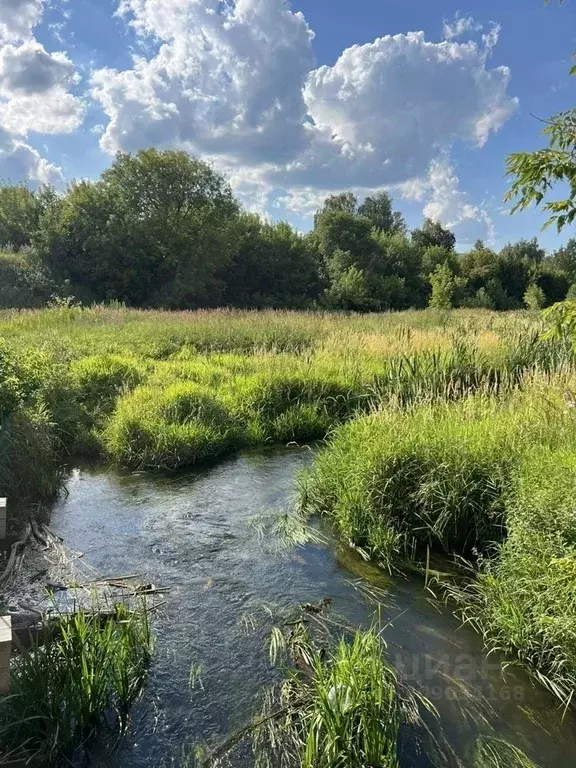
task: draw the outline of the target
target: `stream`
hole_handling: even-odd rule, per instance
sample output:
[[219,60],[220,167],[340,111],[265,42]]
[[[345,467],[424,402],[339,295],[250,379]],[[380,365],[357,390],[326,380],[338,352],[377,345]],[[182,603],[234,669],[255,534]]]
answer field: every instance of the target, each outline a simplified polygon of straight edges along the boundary
[[[153,622],[156,645],[146,692],[134,709],[132,727],[114,752],[96,743],[89,758],[90,766],[131,768],[179,766],[183,755],[202,743],[212,748],[260,711],[264,689],[278,679],[278,672],[270,665],[265,642],[272,623],[264,607],[278,615],[303,603],[317,603],[326,596],[332,597],[332,611],[357,624],[369,624],[375,607],[363,595],[363,585],[384,589],[381,611],[390,658],[401,670],[409,683],[418,687],[436,706],[442,718],[431,727],[459,757],[463,766],[472,766],[471,751],[478,734],[497,734],[519,747],[542,768],[566,768],[576,765],[576,720],[569,714],[563,721],[558,702],[518,671],[501,672],[501,658],[486,659],[479,636],[459,624],[447,608],[431,601],[420,578],[391,578],[337,542],[322,528],[326,541],[286,549],[261,536],[250,522],[261,513],[288,509],[294,497],[297,472],[313,461],[313,452],[307,447],[246,452],[214,466],[168,477],[121,473],[103,468],[73,470],[67,484],[69,495],[54,505],[50,527],[104,576],[136,574],[155,585],[172,589]],[[422,768],[431,764],[425,756],[403,756],[401,765]],[[189,687],[191,664],[200,668],[201,686]],[[248,751],[232,762],[241,768],[254,765]]]

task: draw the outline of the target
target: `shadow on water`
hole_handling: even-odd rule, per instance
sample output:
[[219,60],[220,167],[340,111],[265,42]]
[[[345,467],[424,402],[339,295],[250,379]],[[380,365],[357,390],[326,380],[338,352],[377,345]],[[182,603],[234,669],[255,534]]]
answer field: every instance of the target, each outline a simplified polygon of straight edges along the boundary
[[[104,768],[179,765],[183,747],[201,744],[214,745],[245,724],[260,710],[263,690],[278,678],[263,649],[272,622],[257,619],[289,611],[302,602],[315,603],[330,595],[334,611],[356,624],[369,624],[375,606],[362,597],[362,587],[374,586],[385,592],[381,611],[390,657],[408,682],[426,694],[440,712],[442,727],[431,725],[466,768],[472,765],[471,751],[478,735],[496,732],[526,752],[541,767],[566,768],[576,764],[576,727],[571,715],[562,722],[557,702],[519,671],[502,674],[500,658],[486,658],[478,635],[462,627],[446,608],[428,600],[421,579],[389,577],[326,534],[326,541],[283,550],[260,538],[251,522],[259,512],[286,509],[293,497],[295,475],[314,458],[308,447],[245,453],[214,467],[171,477],[120,474],[113,471],[89,468],[72,472],[68,485],[69,495],[54,506],[51,526],[104,575],[139,574],[152,583],[172,588],[165,605],[155,619],[156,651],[146,694],[135,710],[131,730],[114,753],[95,745],[89,764]],[[433,765],[425,757],[412,754],[409,745],[403,751],[402,766],[418,768]],[[201,687],[189,688],[191,664],[200,668]],[[254,763],[249,756],[235,758],[233,765],[247,768]]]

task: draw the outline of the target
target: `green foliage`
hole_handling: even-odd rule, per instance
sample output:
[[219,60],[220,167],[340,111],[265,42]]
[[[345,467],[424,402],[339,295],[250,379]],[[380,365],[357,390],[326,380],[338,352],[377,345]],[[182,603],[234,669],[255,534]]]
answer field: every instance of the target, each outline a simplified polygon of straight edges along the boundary
[[527,453],[513,482],[507,505],[510,527],[509,537],[489,561],[482,564],[476,579],[464,589],[452,588],[450,592],[460,606],[465,620],[481,632],[489,648],[503,650],[537,672],[538,679],[563,701],[570,702],[576,689],[576,608],[574,584],[576,577],[576,527],[574,522],[573,501],[576,490],[576,455],[573,448],[553,451],[537,446],[532,449],[528,446]]
[[416,246],[424,251],[432,247],[440,247],[447,251],[453,251],[457,240],[455,236],[450,230],[443,227],[439,222],[435,222],[430,219],[426,218],[424,223],[421,229],[415,229],[412,233],[412,239]]
[[477,412],[467,404],[450,406],[421,407],[412,413],[385,412],[351,422],[336,433],[328,449],[318,457],[314,470],[305,480],[302,491],[302,502],[306,512],[328,514],[345,537],[390,567],[398,557],[425,552],[427,548],[448,553],[466,553],[487,547],[489,543],[502,538],[504,531],[503,496],[514,460],[504,419]]
[[574,152],[576,145],[576,134],[574,128],[576,121],[576,109],[556,114],[551,118],[542,132],[550,144],[548,148],[539,150],[512,154],[507,160],[507,173],[513,180],[506,196],[507,201],[516,201],[512,212],[524,209],[533,204],[540,205],[551,192],[556,185],[560,183],[568,187],[568,197],[545,201],[542,208],[550,215],[544,227],[555,223],[558,231],[573,223],[576,213],[576,164],[574,160]]
[[46,621],[42,635],[42,644],[15,656],[11,672],[12,688],[11,694],[0,699],[0,759],[23,759],[50,765],[71,754],[73,749],[86,742],[104,727],[110,728],[112,721],[120,731],[127,725],[128,709],[140,693],[146,677],[151,648],[151,637],[146,613],[132,614],[119,604],[113,615],[106,618],[82,610],[70,615],[53,616]]
[[274,224],[264,222],[257,215],[248,214],[240,217],[237,230],[238,244],[231,263],[221,274],[221,280],[226,286],[224,296],[226,302],[234,306],[251,307],[289,307],[302,308],[307,306],[318,296],[320,288],[319,257],[312,238],[299,235],[285,222]]
[[178,382],[165,387],[143,386],[120,398],[115,411],[104,433],[104,441],[107,451],[119,463],[130,468],[150,470],[154,469],[173,470],[215,458],[228,451],[237,444],[236,428],[226,407],[206,388],[191,382]]
[[287,668],[287,679],[280,692],[280,703],[288,712],[283,718],[270,724],[269,707],[263,712],[262,725],[257,730],[255,744],[258,766],[274,766],[281,757],[283,765],[297,765],[303,768],[362,768],[369,765],[395,768],[399,765],[397,751],[400,726],[406,723],[413,725],[418,719],[417,701],[401,689],[395,671],[385,658],[386,647],[379,633],[374,628],[355,632],[350,642],[342,638],[338,644],[327,652],[318,650],[308,637],[302,624],[290,641],[290,655],[305,672]]
[[144,377],[143,366],[136,361],[129,358],[111,355],[97,355],[83,358],[72,362],[70,366],[71,385],[76,394],[78,402],[88,410],[89,414],[97,419],[107,414],[113,409],[117,397],[125,390],[129,390],[140,384]]
[[[248,308],[327,308],[371,312],[425,307],[430,303],[430,279],[440,265],[448,267],[457,279],[450,305],[508,310],[522,307],[524,294],[532,283],[539,285],[549,304],[563,299],[575,279],[569,244],[549,259],[534,240],[507,245],[498,255],[480,242],[461,258],[455,251],[455,235],[437,222],[426,219],[422,227],[410,233],[387,191],[368,196],[360,204],[352,191],[329,196],[314,217],[314,231],[302,236],[286,222],[271,223],[254,214],[242,212],[226,181],[207,164],[183,152],[151,149],[132,154],[119,154],[98,181],[72,183],[61,197],[48,187],[32,192],[22,186],[0,186],[0,247],[27,247],[0,255],[0,306],[18,308],[118,302],[133,307],[195,308],[225,305]],[[448,307],[445,294],[439,302]]]
[[528,287],[524,295],[524,302],[527,308],[531,310],[537,310],[542,309],[546,301],[545,293],[539,285],[532,283]]
[[[325,295],[328,305],[337,308],[348,310],[364,311],[373,307],[374,305],[364,272],[352,265],[337,273],[335,277]],[[332,264],[336,261],[343,262],[349,259],[349,252],[336,251]]]
[[57,289],[47,270],[34,250],[28,248],[24,248],[18,251],[6,251],[0,252],[0,308],[16,307],[21,308],[32,308],[45,306]]
[[447,264],[439,264],[434,271],[429,277],[429,281],[431,286],[431,294],[429,302],[430,307],[436,309],[450,309],[453,305],[453,299],[459,284],[458,279]]
[[214,304],[219,299],[217,273],[231,260],[238,207],[227,184],[206,164],[189,156],[185,152],[146,150],[133,155],[120,154],[97,183],[83,182],[73,185],[59,204],[51,208],[42,218],[40,231],[36,241],[41,254],[58,280],[68,279],[78,289],[78,295],[97,301],[115,299],[138,305],[191,306]]
[[406,225],[402,216],[398,211],[393,211],[393,202],[388,192],[383,191],[371,196],[367,196],[358,209],[358,214],[368,219],[374,228],[386,233],[397,234],[404,234],[406,230]]
[[0,184],[0,248],[12,248],[17,249],[25,246],[29,246],[38,230],[42,214],[55,200],[55,191],[49,187],[42,187],[37,192],[33,192],[24,185],[16,185]]

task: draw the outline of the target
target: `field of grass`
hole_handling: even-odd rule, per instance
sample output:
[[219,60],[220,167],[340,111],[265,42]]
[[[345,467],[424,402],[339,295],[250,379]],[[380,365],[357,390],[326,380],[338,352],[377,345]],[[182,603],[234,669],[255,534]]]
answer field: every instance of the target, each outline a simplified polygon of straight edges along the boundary
[[100,455],[120,465],[138,469],[175,469],[211,459],[244,446],[320,438],[340,423],[385,401],[403,405],[424,399],[457,399],[478,388],[497,392],[515,385],[527,370],[553,371],[572,364],[572,352],[539,339],[539,319],[527,313],[498,314],[485,311],[423,312],[359,316],[286,312],[201,311],[176,313],[126,310],[120,307],[63,308],[0,312],[0,483],[1,491],[16,503],[45,499],[58,490],[62,465],[80,454]]
[[177,470],[245,447],[329,437],[310,474],[302,481],[301,504],[306,513],[327,515],[345,538],[390,569],[410,560],[424,564],[432,553],[468,559],[473,565],[472,578],[445,586],[465,619],[483,633],[487,647],[501,648],[530,667],[565,701],[576,689],[576,529],[573,498],[576,491],[576,412],[572,392],[576,390],[576,357],[569,341],[544,339],[539,316],[523,312],[500,314],[482,310],[430,311],[358,316],[313,313],[213,311],[171,313],[108,307],[60,309],[0,312],[0,494],[22,505],[47,499],[58,491],[65,466],[87,454],[124,467],[141,470]]

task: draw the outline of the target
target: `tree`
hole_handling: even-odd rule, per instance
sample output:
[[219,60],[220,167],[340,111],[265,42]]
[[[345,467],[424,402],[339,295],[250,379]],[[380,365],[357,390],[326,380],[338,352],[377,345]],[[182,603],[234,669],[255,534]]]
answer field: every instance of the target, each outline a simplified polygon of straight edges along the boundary
[[329,196],[324,202],[323,207],[316,212],[314,218],[314,227],[318,227],[318,221],[324,214],[334,212],[340,212],[347,213],[352,215],[357,213],[357,197],[351,192],[347,192]]
[[132,154],[118,154],[113,164],[96,183],[83,182],[72,186],[62,201],[42,217],[38,246],[56,275],[79,285],[94,299],[119,299],[132,304],[174,307],[193,307],[216,304],[220,301],[222,286],[217,276],[232,257],[238,206],[227,183],[207,164],[183,152],[149,149]]
[[546,301],[546,297],[541,287],[535,283],[531,283],[528,287],[524,295],[524,302],[527,308],[531,310],[538,310],[543,308]]
[[426,218],[422,228],[413,230],[412,235],[412,239],[416,246],[423,251],[434,246],[440,247],[448,251],[453,251],[455,247],[456,239],[455,235],[449,230],[443,227],[439,222],[435,222],[428,218]]
[[224,301],[235,306],[250,307],[305,307],[318,297],[321,289],[319,274],[319,254],[311,237],[298,235],[287,222],[266,223],[257,214],[243,214],[239,220],[237,231],[238,244],[231,263],[222,271],[221,278],[225,285]]
[[442,246],[435,245],[427,248],[422,254],[421,265],[422,273],[426,278],[435,271],[437,266],[443,264],[448,265],[453,272],[458,273],[460,268],[457,254],[453,251],[448,250]]
[[350,266],[339,274],[333,281],[330,287],[326,292],[325,297],[328,305],[337,308],[349,310],[366,311],[374,308],[374,304],[370,294],[370,291],[363,271],[354,266]]
[[35,193],[23,185],[0,185],[0,247],[9,247],[18,248],[29,245],[37,231],[42,213],[54,201],[55,193],[51,187],[42,187]]
[[[559,232],[566,224],[571,224],[576,216],[576,109],[555,114],[547,123],[542,132],[549,142],[548,148],[531,152],[514,153],[507,159],[507,172],[513,179],[511,186],[505,198],[508,202],[517,200],[511,212],[527,208],[534,203],[537,207],[559,182],[568,187],[569,193],[567,197],[547,201],[543,209],[551,214],[544,227],[555,223]],[[570,70],[571,75],[576,74],[576,64]],[[544,0],[547,5],[551,0]]]
[[576,239],[571,237],[564,246],[557,250],[550,259],[552,265],[561,272],[563,272],[571,283],[576,283]]
[[372,234],[372,225],[368,219],[346,211],[329,210],[324,212],[318,217],[314,234],[317,241],[319,250],[325,261],[328,270],[331,257],[336,251],[346,251],[350,253],[353,259],[361,269],[366,266],[377,250]]
[[429,279],[432,290],[429,303],[429,307],[437,309],[448,309],[453,306],[452,301],[457,285],[455,275],[446,264],[439,264],[434,272],[430,275]]
[[545,251],[538,246],[537,238],[530,240],[521,240],[516,243],[506,245],[499,254],[499,280],[508,298],[508,305],[501,309],[513,309],[523,306],[524,296],[529,285],[533,282],[537,282],[545,256]]
[[544,203],[543,209],[550,214],[544,228],[555,222],[558,232],[565,226],[573,223],[576,213],[576,109],[554,115],[549,121],[542,133],[548,139],[549,147],[539,150],[512,154],[507,161],[507,174],[513,178],[510,188],[505,197],[506,201],[516,201],[511,212],[524,209],[533,204],[540,205],[558,183],[568,187],[568,195]]
[[394,234],[406,232],[406,224],[400,212],[393,210],[391,196],[385,191],[381,191],[375,195],[366,197],[362,204],[358,207],[358,214],[368,219],[371,223],[373,227],[384,232]]

